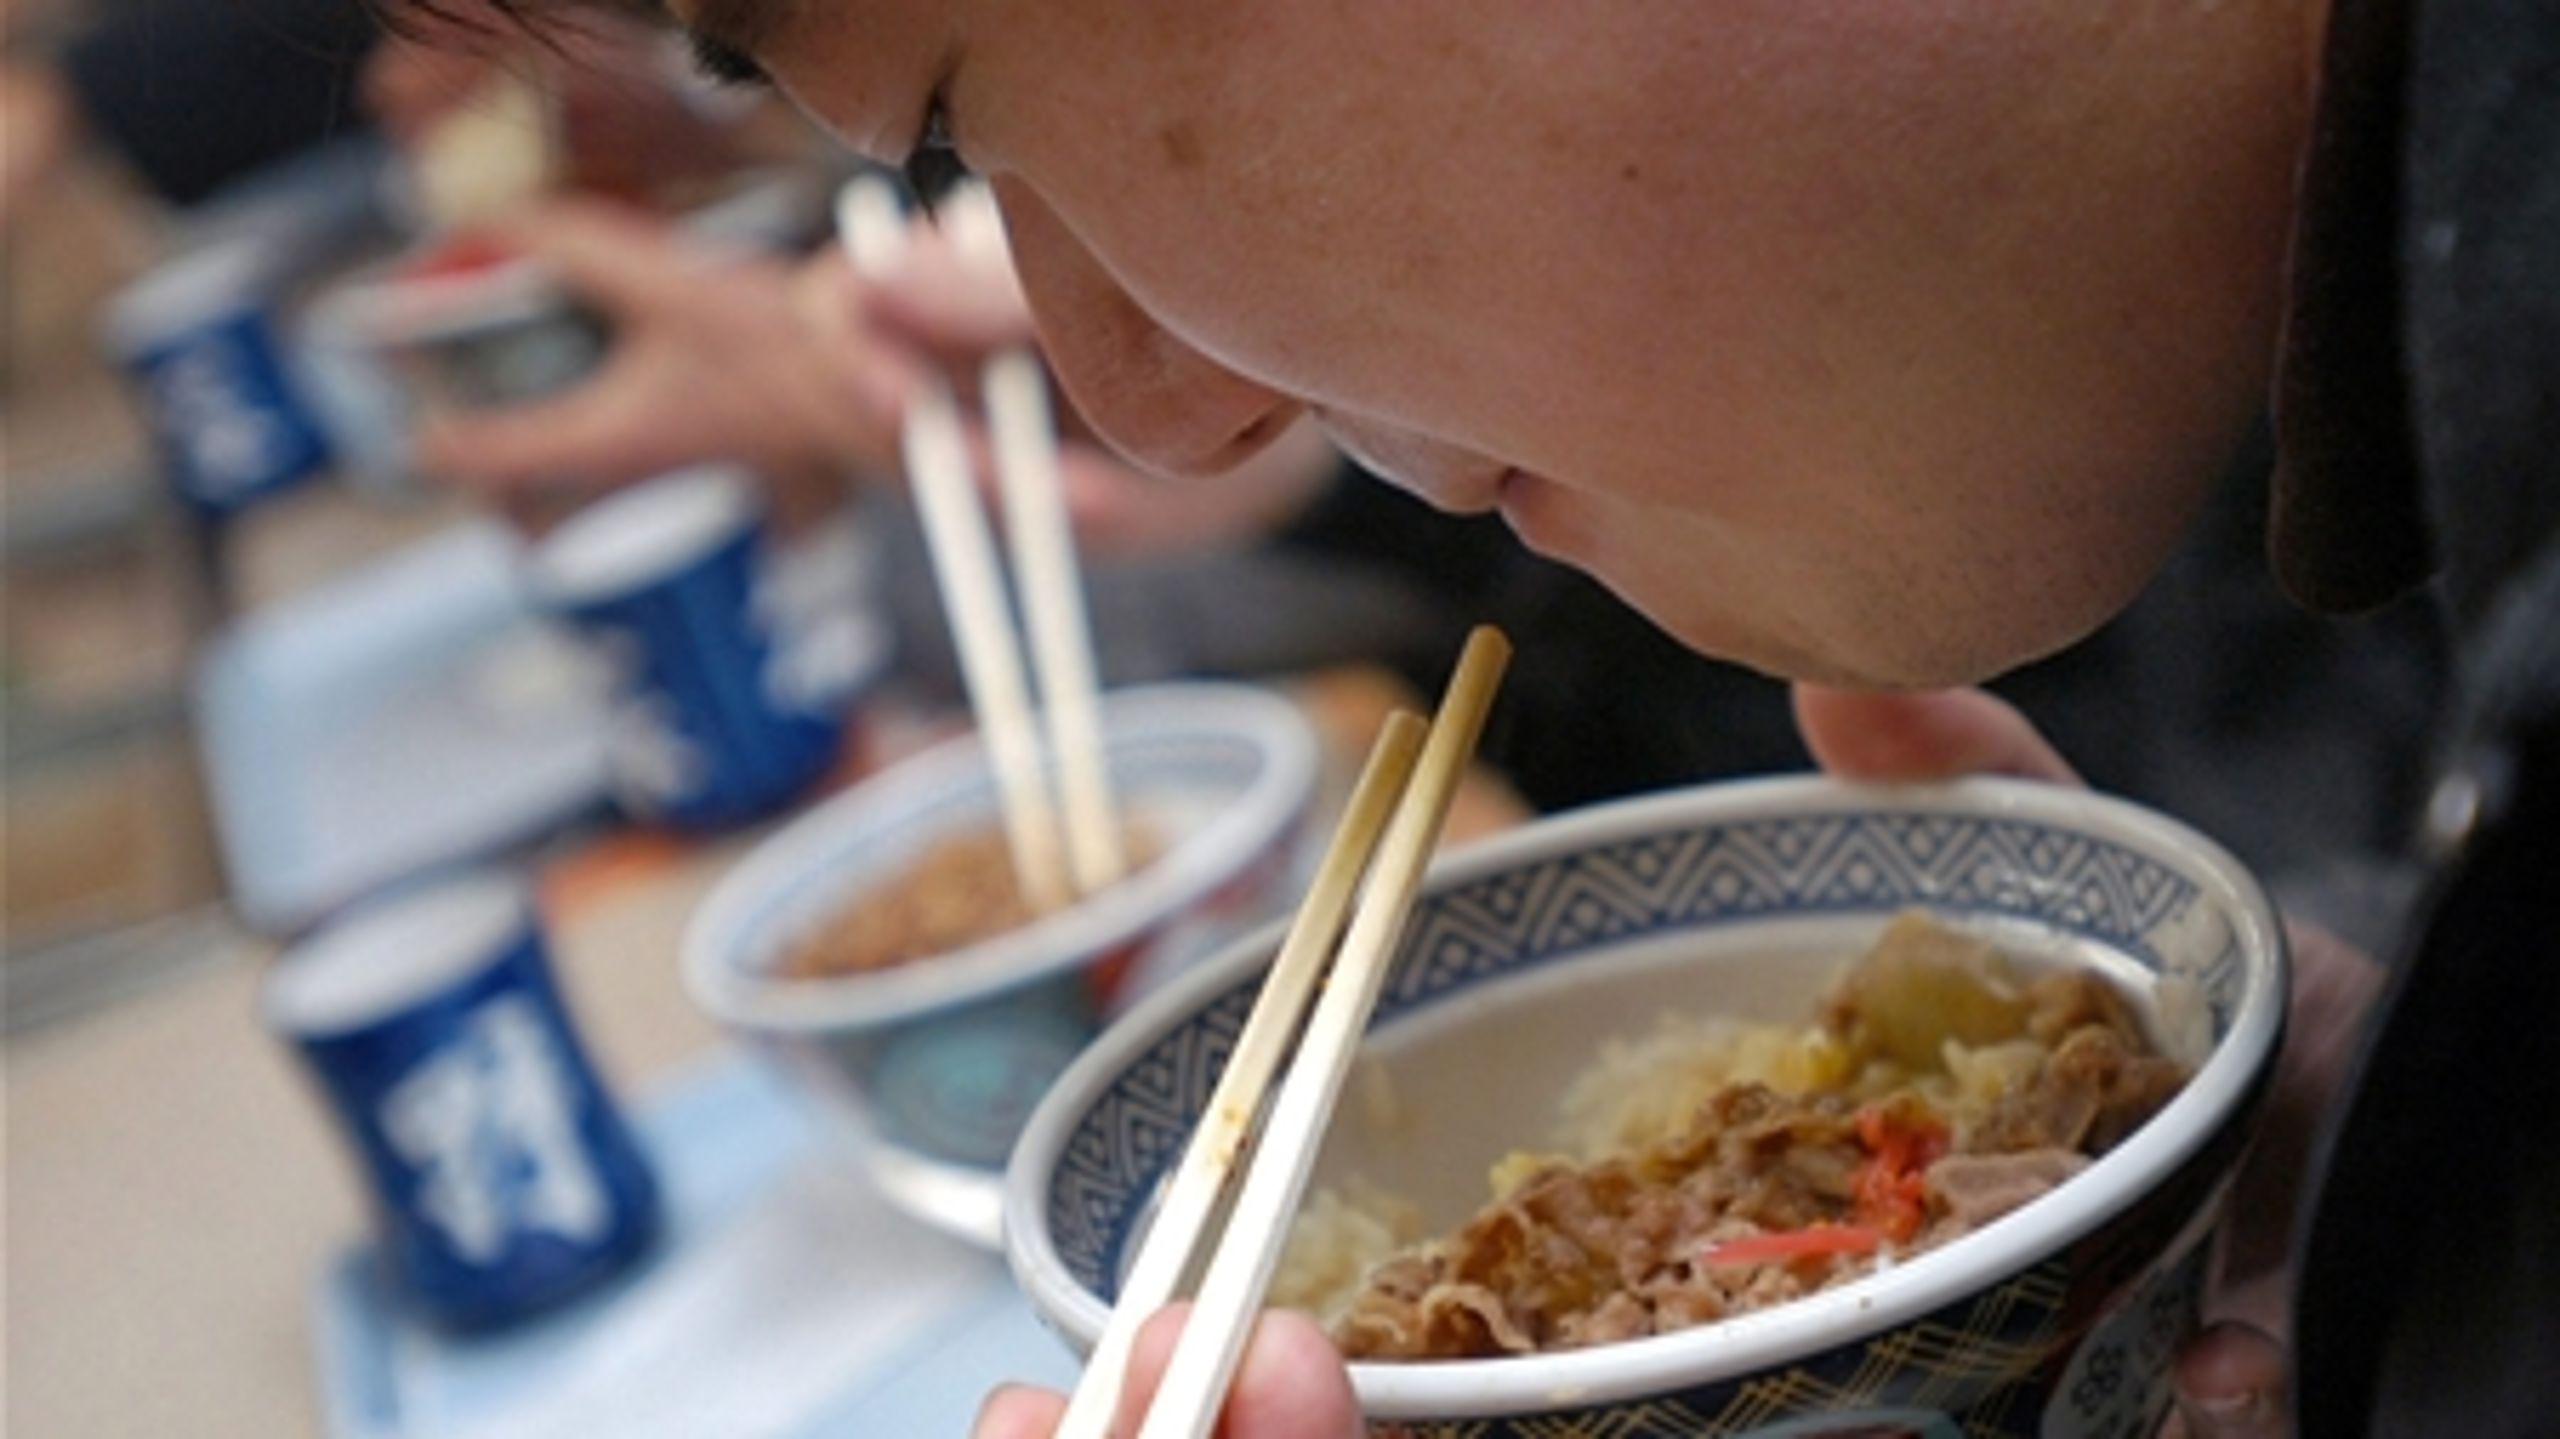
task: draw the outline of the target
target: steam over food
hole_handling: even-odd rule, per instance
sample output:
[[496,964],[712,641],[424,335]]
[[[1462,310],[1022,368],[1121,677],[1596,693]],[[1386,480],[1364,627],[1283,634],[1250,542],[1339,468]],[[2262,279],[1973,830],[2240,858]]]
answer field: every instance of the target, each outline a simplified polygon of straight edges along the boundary
[[1493,1167],[1492,1201],[1451,1234],[1419,1243],[1413,1210],[1361,1185],[1317,1192],[1301,1215],[1273,1290],[1273,1303],[1316,1310],[1350,1357],[1399,1360],[1493,1357],[1580,1348],[1687,1328],[1810,1294],[1984,1226],[2067,1181],[2161,1109],[2189,1077],[2182,1066],[2154,1052],[2131,1005],[2099,974],[2075,967],[2025,978],[1993,947],[1914,913],[1898,918],[1802,1028],[1674,1019],[1642,1042],[1614,1044],[1564,1098],[1576,1156],[1515,1153]]

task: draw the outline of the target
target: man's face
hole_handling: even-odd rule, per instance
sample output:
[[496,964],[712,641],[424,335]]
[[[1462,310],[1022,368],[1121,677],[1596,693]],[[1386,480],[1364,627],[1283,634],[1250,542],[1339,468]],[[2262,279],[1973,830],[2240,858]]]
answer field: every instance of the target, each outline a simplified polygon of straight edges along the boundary
[[967,163],[992,179],[1032,305],[1064,384],[1095,425],[1145,464],[1192,473],[1224,468],[1306,408],[1358,456],[1447,509],[1500,509],[1529,545],[1590,570],[1697,648],[1783,673],[1889,684],[1970,679],[2063,645],[2120,607],[2156,564],[2264,390],[2310,26],[2288,0],[1643,0],[1565,5],[1546,0],[674,0],[686,21],[737,30],[781,86],[860,149],[895,160],[938,101]]

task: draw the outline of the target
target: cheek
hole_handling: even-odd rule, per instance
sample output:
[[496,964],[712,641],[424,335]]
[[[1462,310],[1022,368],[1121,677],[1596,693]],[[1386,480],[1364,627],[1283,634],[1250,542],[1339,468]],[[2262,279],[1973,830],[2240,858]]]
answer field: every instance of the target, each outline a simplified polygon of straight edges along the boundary
[[[1426,203],[1412,177],[1466,164],[1464,129],[1431,114],[1434,97],[1387,91],[1334,48],[1388,22],[1350,9],[1277,21],[1263,0],[1184,7],[1164,24],[1183,46],[1167,55],[1158,39],[1012,69],[1002,163],[1018,172],[1136,304],[1202,354],[1261,383],[1328,407],[1365,411],[1401,428],[1464,439],[1462,372],[1472,369],[1479,386],[1495,347],[1474,322],[1484,312],[1451,287],[1451,256],[1476,250],[1477,217]],[[1075,73],[1072,89],[1052,77]]]

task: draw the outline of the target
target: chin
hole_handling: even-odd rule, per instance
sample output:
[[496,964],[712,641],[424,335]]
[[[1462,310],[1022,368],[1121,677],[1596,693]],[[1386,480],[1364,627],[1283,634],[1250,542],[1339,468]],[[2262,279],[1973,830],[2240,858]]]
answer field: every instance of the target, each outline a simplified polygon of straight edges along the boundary
[[[1901,550],[1887,544],[1833,544],[1808,552],[1769,537],[1740,533],[1698,514],[1654,506],[1600,503],[1593,493],[1517,473],[1503,491],[1501,512],[1528,549],[1594,576],[1668,634],[1699,653],[1777,678],[1861,689],[1919,690],[1979,683],[2050,655],[2082,639],[2131,602],[2162,558],[2176,531],[2156,544],[2135,544],[2118,528],[2095,534],[2050,526],[2005,535],[1928,531]],[[1860,562],[1860,555],[1883,555],[1886,563]]]
[[[1762,628],[1728,610],[1709,608],[1653,609],[1631,594],[1628,601],[1675,638],[1703,655],[1737,664],[1782,681],[1805,681],[1838,688],[1884,691],[1920,691],[1978,684],[2049,656],[2086,637],[2115,611],[2106,605],[2078,609],[2046,603],[2009,605],[1996,614],[1964,614],[1959,607],[1904,607],[1857,622],[1811,623],[1797,630],[1773,622]],[[2033,616],[2038,623],[2019,624],[2021,615]]]

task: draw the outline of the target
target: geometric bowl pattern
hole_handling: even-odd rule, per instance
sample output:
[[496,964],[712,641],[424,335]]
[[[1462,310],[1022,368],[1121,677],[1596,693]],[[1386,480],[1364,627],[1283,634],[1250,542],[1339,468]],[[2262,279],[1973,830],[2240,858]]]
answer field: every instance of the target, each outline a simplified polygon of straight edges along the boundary
[[[1668,813],[1660,828],[1436,885],[1418,904],[1391,970],[1372,1027],[1471,987],[1647,937],[1792,916],[1887,913],[1919,903],[1945,914],[2009,917],[2085,938],[2156,972],[2172,971],[2194,982],[2219,1041],[2233,1018],[2243,980],[2236,936],[2208,917],[2196,882],[2143,851],[2085,831],[1978,811],[1886,808],[1713,822]],[[2255,1095],[2167,1182],[2061,1254],[1925,1316],[1770,1370],[1684,1392],[1535,1415],[1378,1425],[1377,1433],[1445,1439],[1696,1436],[2148,1434],[2165,1402],[2165,1342],[2194,1315],[2210,1224]],[[1124,1251],[1207,1099],[1258,987],[1258,973],[1199,1008],[1145,1048],[1074,1122],[1041,1197],[1051,1245],[1079,1285],[1107,1299],[1114,1295]]]

